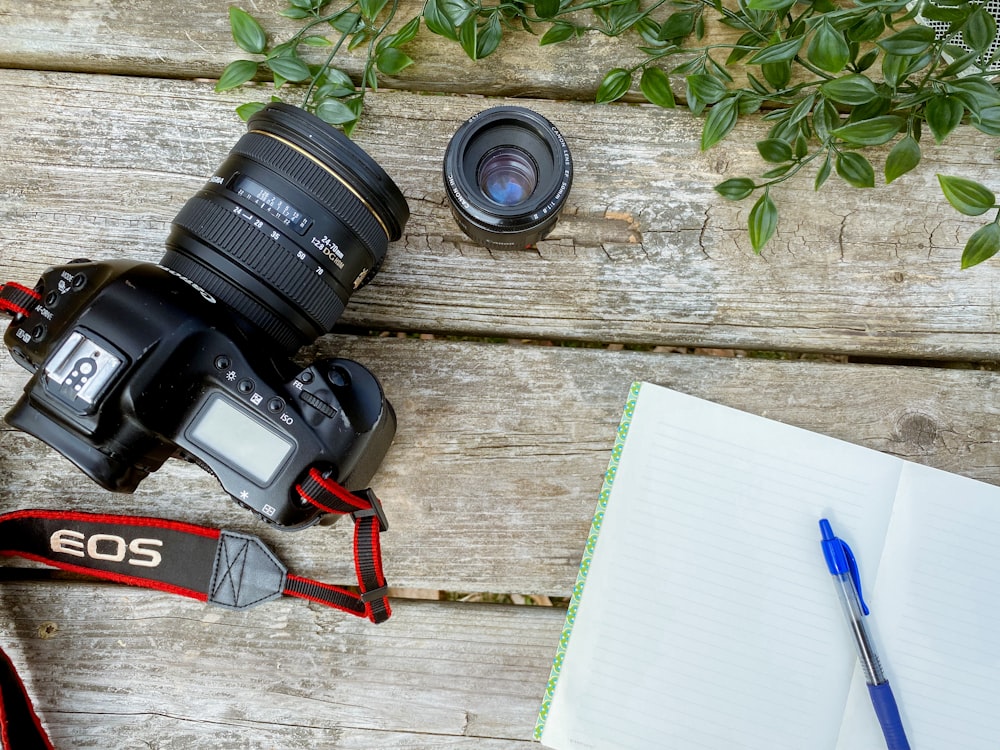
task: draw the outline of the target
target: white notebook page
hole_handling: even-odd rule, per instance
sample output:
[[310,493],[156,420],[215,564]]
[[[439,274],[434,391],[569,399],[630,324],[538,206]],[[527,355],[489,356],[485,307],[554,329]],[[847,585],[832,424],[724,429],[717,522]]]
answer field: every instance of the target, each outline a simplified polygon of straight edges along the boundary
[[874,582],[903,462],[876,452],[643,383],[541,740],[553,748],[630,748],[819,750],[835,748],[854,668],[854,651],[820,550],[818,518],[829,517],[835,530],[849,537],[868,587]]
[[[1000,492],[996,487],[909,462],[904,469],[872,601],[872,631],[914,750],[945,748],[968,750],[996,750],[1000,745],[1000,515]],[[861,739],[879,731],[861,673],[854,678],[838,750],[864,747]]]

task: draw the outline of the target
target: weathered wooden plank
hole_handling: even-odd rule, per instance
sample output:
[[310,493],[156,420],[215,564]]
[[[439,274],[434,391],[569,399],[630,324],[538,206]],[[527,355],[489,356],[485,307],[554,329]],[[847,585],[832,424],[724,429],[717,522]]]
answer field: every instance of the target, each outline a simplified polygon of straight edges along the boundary
[[[228,6],[240,4],[264,23],[274,43],[285,40],[301,29],[301,23],[280,17],[279,11],[288,5],[282,0],[263,0],[242,4],[228,0],[184,1],[171,5],[169,12],[153,0],[87,0],[71,4],[20,3],[13,0],[0,0],[0,67],[109,73],[169,78],[217,78],[228,63],[241,57],[259,59],[238,49],[229,30]],[[473,93],[495,95],[592,99],[605,72],[628,61],[638,63],[643,57],[633,42],[606,37],[595,31],[567,43],[542,48],[536,38],[525,32],[511,33],[496,54],[476,63],[469,59],[458,45],[423,29],[405,50],[417,62],[397,76],[381,79],[384,86],[420,91]],[[364,47],[353,53],[345,51],[338,55],[342,68],[360,82],[364,63]],[[421,13],[423,0],[403,0],[395,17],[394,27]],[[317,63],[327,55],[326,49],[311,51]],[[334,41],[336,32],[326,26]]]
[[[561,126],[576,158],[577,175],[561,222],[536,252],[491,253],[468,243],[450,216],[439,174],[445,146],[459,123],[492,102],[458,97],[422,97],[396,91],[370,96],[370,112],[357,138],[402,186],[413,212],[404,241],[393,246],[378,278],[354,298],[343,321],[356,327],[474,335],[858,353],[905,357],[989,359],[997,357],[997,262],[962,273],[958,264],[962,243],[980,222],[960,216],[940,199],[935,172],[958,173],[990,183],[987,136],[962,128],[945,149],[927,148],[920,171],[889,187],[860,191],[841,187],[816,196],[808,178],[774,191],[784,218],[777,237],[759,258],[749,250],[744,226],[750,202],[730,204],[711,190],[719,180],[758,168],[754,142],[763,125],[703,154],[698,148],[699,122],[684,113],[647,107],[528,102]],[[1,143],[0,262],[19,278],[34,278],[45,265],[76,256],[158,258],[170,218],[216,167],[244,127],[229,111],[233,100],[213,94],[208,84],[147,79],[8,71],[0,73],[6,130],[19,136]]]
[[[397,439],[373,483],[385,503],[392,528],[383,537],[387,577],[392,585],[457,591],[567,595],[572,588],[624,400],[632,379],[643,379],[974,478],[1000,484],[1000,374],[988,372],[787,362],[569,348],[330,336],[322,340],[322,353],[353,357],[378,373],[399,416]],[[272,532],[226,499],[214,480],[193,466],[173,461],[144,482],[135,495],[114,495],[99,490],[66,462],[24,434],[0,431],[0,508],[46,507],[148,514],[250,531],[266,538],[294,572],[332,582],[351,583],[349,523],[291,533]],[[12,404],[25,377],[6,355],[0,362],[0,408]]]
[[0,641],[21,673],[57,748],[192,747],[261,748],[526,748],[565,614],[553,608],[395,601],[393,618],[379,626],[299,601],[272,602],[249,612],[235,613],[162,594],[109,585],[5,582],[0,589],[5,616],[0,627]]

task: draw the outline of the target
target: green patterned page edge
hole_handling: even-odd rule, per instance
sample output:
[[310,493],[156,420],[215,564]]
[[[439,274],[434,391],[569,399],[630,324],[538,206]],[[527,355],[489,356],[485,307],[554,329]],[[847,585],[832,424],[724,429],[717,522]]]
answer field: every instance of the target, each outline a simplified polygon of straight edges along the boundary
[[642,383],[637,381],[632,383],[616,435],[615,442],[600,494],[569,605],[566,618],[534,730],[534,740],[540,740],[548,716],[556,686],[559,678],[596,545],[630,426],[634,416],[636,404]]

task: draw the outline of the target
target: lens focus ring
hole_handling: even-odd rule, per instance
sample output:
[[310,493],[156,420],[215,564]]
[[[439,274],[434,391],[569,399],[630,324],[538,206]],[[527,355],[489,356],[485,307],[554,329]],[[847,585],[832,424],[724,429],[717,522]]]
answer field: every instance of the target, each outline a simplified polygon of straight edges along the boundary
[[240,261],[242,265],[251,270],[265,282],[284,295],[294,298],[297,304],[323,327],[331,328],[345,308],[322,279],[303,265],[288,263],[288,251],[275,241],[261,235],[259,231],[226,209],[207,199],[195,196],[184,206],[175,219],[175,224],[214,246],[225,249],[227,254]]

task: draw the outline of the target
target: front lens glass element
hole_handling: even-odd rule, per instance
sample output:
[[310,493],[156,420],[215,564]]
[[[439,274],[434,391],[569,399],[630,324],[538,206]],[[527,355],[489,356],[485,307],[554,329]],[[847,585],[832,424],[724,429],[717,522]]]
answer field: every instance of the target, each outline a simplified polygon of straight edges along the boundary
[[478,172],[480,188],[489,199],[502,206],[515,206],[525,201],[536,188],[538,176],[535,164],[528,154],[516,147],[500,147],[488,153],[480,163]]

